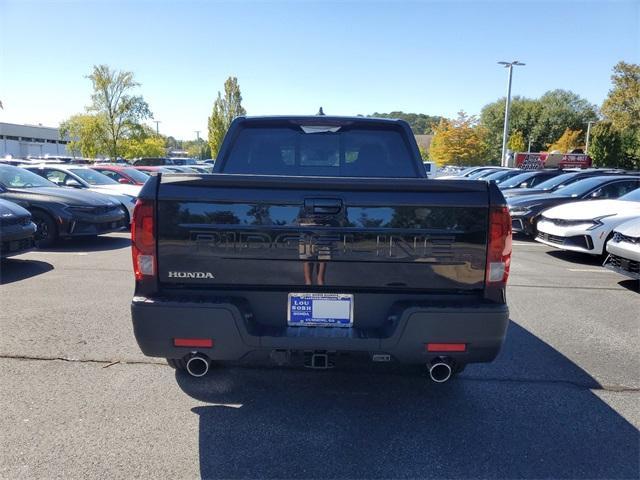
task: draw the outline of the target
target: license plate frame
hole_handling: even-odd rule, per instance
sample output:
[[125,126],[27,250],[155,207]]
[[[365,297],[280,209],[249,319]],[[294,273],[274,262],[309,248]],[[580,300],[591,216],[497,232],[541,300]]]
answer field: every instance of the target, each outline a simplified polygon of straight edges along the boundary
[[289,293],[287,305],[287,322],[288,326],[307,327],[329,327],[350,328],[353,326],[354,314],[354,298],[353,294],[332,293]]

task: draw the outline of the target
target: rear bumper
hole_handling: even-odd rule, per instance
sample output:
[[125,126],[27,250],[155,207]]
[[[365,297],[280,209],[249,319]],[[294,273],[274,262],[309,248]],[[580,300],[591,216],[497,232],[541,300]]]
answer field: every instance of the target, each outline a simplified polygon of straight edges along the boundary
[[[134,331],[137,342],[145,355],[155,357],[180,358],[195,350],[205,353],[213,360],[226,361],[240,361],[251,353],[260,352],[267,353],[275,350],[308,351],[363,352],[388,354],[398,362],[410,364],[423,364],[433,358],[445,355],[426,351],[425,343],[466,343],[466,352],[445,353],[459,363],[489,362],[495,358],[503,343],[509,319],[508,306],[484,304],[446,307],[408,306],[402,309],[385,336],[376,336],[365,330],[337,328],[319,328],[300,327],[266,328],[259,332],[251,324],[251,319],[242,315],[240,310],[234,303],[224,303],[161,301],[135,297],[131,307]],[[206,338],[214,341],[212,348],[196,348],[174,347],[173,338]]]

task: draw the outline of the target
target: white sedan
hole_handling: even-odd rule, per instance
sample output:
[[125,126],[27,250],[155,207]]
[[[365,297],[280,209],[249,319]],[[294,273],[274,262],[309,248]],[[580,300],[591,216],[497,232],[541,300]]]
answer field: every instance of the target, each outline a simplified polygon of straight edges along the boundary
[[85,189],[106,195],[119,202],[126,208],[130,222],[133,217],[133,210],[138,195],[141,189],[141,186],[121,184],[103,174],[88,167],[76,165],[58,164],[43,164],[26,167],[29,170],[61,186]]
[[538,233],[536,241],[565,250],[581,252],[596,255],[602,255],[606,253],[606,244],[612,238],[614,229],[619,225],[631,219],[640,217],[640,189],[636,189],[615,200],[597,200],[573,202],[551,208],[543,212],[537,226]]
[[640,217],[626,222],[618,226],[614,231],[612,239],[607,244],[606,250],[609,254],[604,263],[604,267],[634,279],[640,280]]

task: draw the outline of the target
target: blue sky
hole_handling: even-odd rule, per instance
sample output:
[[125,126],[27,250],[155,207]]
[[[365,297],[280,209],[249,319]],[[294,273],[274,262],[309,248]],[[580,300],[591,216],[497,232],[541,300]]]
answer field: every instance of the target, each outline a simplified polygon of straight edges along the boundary
[[358,1],[326,2],[84,1],[0,1],[0,98],[4,104],[0,121],[56,125],[71,114],[81,111],[89,101],[90,85],[85,77],[98,62],[133,71],[163,133],[185,139],[194,138],[197,129],[206,137],[206,122],[216,95],[229,75],[238,76],[248,114],[314,114],[321,104],[329,114],[365,114],[395,110],[452,116],[460,109],[476,115],[484,105],[505,94],[507,73],[495,63],[499,60],[520,60],[528,64],[514,71],[513,94],[535,97],[554,87],[573,90],[599,106],[610,87],[611,68],[619,59],[640,64],[640,0],[540,2],[428,2],[372,2]]

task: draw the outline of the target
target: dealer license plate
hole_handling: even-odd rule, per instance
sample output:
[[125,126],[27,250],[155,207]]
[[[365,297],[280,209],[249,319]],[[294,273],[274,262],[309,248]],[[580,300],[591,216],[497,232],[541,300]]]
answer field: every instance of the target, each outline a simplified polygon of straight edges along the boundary
[[349,294],[313,293],[290,293],[288,296],[288,325],[293,326],[315,326],[338,327],[351,327],[353,324],[353,295]]

